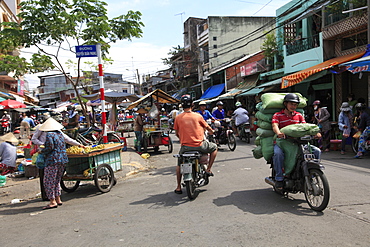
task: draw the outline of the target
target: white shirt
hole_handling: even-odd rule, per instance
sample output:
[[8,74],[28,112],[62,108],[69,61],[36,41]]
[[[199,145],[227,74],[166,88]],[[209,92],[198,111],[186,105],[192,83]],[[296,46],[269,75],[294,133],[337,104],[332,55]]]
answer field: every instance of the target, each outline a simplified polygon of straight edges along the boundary
[[[44,145],[46,138],[47,132],[41,131],[39,129],[39,125],[33,135],[31,140],[33,144],[38,145]],[[65,134],[61,131],[60,131],[62,134],[64,138],[65,142],[71,145],[75,146],[82,145],[79,143],[75,140],[71,138]]]

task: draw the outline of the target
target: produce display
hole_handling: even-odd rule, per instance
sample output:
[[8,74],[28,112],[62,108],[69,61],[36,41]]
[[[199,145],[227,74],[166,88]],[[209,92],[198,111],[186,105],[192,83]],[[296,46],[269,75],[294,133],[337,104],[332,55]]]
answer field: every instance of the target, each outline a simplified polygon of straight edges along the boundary
[[79,155],[87,154],[96,151],[98,151],[114,147],[118,146],[121,144],[113,143],[111,144],[103,144],[97,145],[87,146],[84,148],[76,146],[73,146],[67,149],[66,150],[67,154]]

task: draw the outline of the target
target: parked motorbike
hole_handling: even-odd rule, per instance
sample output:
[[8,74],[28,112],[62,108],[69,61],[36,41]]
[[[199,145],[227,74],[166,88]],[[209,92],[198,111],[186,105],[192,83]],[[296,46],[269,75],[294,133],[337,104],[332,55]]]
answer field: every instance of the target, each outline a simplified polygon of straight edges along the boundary
[[316,211],[322,211],[327,207],[330,196],[329,184],[326,177],[323,172],[324,166],[320,164],[319,160],[316,159],[310,148],[310,142],[313,138],[311,135],[299,138],[292,138],[295,143],[300,146],[296,162],[296,164],[291,174],[284,178],[283,184],[283,189],[281,190],[276,189],[275,184],[275,172],[273,162],[271,162],[271,168],[272,172],[271,176],[265,178],[265,182],[273,186],[276,192],[286,195],[289,193],[294,193],[303,192],[307,202],[309,204],[310,208]]
[[[352,137],[352,141],[351,145],[353,152],[357,154],[358,151],[359,141],[361,133],[362,132],[358,132]],[[365,145],[364,146],[365,150],[370,151],[370,135],[368,135],[365,141]]]
[[8,119],[2,119],[0,120],[1,124],[1,133],[4,134],[10,132],[10,123]]
[[195,199],[197,195],[196,190],[197,187],[206,186],[209,182],[209,178],[205,171],[206,171],[208,163],[208,154],[203,154],[197,151],[189,151],[182,154],[176,154],[172,156],[180,159],[181,163],[180,167],[184,182],[183,186],[186,187],[186,191],[189,199],[191,200]]
[[245,123],[240,125],[238,131],[239,129],[239,139],[242,140],[244,139],[247,143],[250,143],[250,141],[252,137],[250,126],[250,123]]
[[[211,126],[214,131],[214,135],[208,135],[207,137],[208,141],[213,142],[219,145],[228,145],[229,149],[233,152],[236,148],[236,138],[232,129],[230,125],[230,119],[224,119],[225,123],[222,125],[219,121],[215,121]],[[221,131],[219,135],[218,136],[218,131]]]
[[[74,138],[79,142],[83,144],[84,145],[89,145],[102,144],[104,143],[103,136],[103,130],[99,128],[96,126],[91,126],[87,128],[73,129],[65,130],[65,133]],[[123,142],[119,136],[113,131],[108,131],[107,134],[108,142],[116,142],[123,143]],[[71,135],[71,132],[73,132],[76,131],[76,135],[74,134]]]

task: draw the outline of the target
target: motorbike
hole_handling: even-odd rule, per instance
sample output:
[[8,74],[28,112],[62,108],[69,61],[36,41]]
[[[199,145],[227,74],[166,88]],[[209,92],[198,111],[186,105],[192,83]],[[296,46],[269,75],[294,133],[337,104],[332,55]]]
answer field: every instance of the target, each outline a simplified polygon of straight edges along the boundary
[[247,143],[250,143],[250,141],[252,137],[250,126],[250,123],[244,123],[239,126],[239,139],[242,140],[244,139]]
[[[207,135],[207,137],[208,141],[213,142],[219,145],[228,145],[229,149],[233,152],[236,148],[236,138],[232,129],[230,125],[230,119],[224,119],[225,123],[221,124],[219,121],[215,121],[211,126],[214,131],[214,135]],[[221,133],[217,134],[218,131],[221,131]],[[219,138],[216,137],[219,136]]]
[[1,133],[4,134],[10,132],[10,123],[8,119],[2,119],[0,120],[1,124]]
[[[351,146],[352,147],[352,151],[356,154],[357,154],[358,150],[359,141],[361,133],[362,132],[357,132],[354,136],[353,134]],[[365,141],[365,145],[364,146],[365,150],[370,151],[370,134],[369,134],[366,139]]]
[[181,162],[180,167],[181,173],[183,177],[184,184],[183,185],[186,189],[187,195],[190,200],[194,200],[197,196],[196,189],[197,187],[206,186],[209,182],[209,178],[206,172],[207,167],[208,163],[208,154],[203,154],[197,151],[189,151],[182,154],[176,154],[172,156],[180,159]]
[[[91,126],[87,128],[72,129],[68,129],[64,131],[64,132],[84,145],[91,145],[102,144],[104,143],[103,136],[103,130],[99,128],[96,126]],[[113,131],[108,131],[107,134],[108,142],[116,142],[123,143],[123,142],[119,136]],[[75,131],[77,132],[76,136],[71,136],[71,132],[73,132]]]
[[322,212],[327,206],[329,201],[330,195],[329,183],[324,173],[323,174],[324,167],[315,157],[310,148],[310,141],[314,139],[311,135],[299,138],[291,138],[299,147],[298,153],[295,166],[292,172],[284,178],[282,190],[278,190],[275,186],[275,172],[273,162],[270,162],[272,171],[271,176],[264,179],[266,183],[273,186],[275,191],[280,194],[286,195],[289,193],[304,193],[306,201],[312,210]]

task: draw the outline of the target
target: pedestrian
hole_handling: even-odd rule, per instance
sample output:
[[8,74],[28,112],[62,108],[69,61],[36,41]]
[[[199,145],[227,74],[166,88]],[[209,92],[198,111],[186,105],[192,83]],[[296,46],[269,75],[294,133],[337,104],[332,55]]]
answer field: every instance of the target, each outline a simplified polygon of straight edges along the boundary
[[331,128],[329,118],[330,118],[330,114],[326,108],[327,107],[321,107],[321,103],[320,100],[316,100],[313,102],[314,116],[314,123],[317,124],[320,129],[320,132],[322,137],[319,139],[318,144],[319,148],[326,152],[330,151],[330,132]]
[[[33,119],[27,116],[26,113],[23,113],[23,118],[20,125],[20,138],[30,138],[30,130],[31,126],[33,128],[35,127],[35,123],[34,123]],[[26,136],[24,136],[24,132],[26,132]]]
[[360,113],[360,122],[358,126],[357,125],[357,130],[361,132],[361,134],[359,137],[358,146],[358,150],[357,154],[353,157],[358,159],[363,157],[364,153],[367,151],[365,147],[366,142],[370,133],[370,115],[366,112],[367,106],[363,103],[357,103],[355,107],[356,111]]
[[62,205],[62,202],[60,197],[61,193],[60,182],[65,169],[66,164],[68,163],[68,159],[66,151],[66,143],[62,134],[60,131],[64,127],[56,121],[52,121],[52,118],[49,118],[38,130],[47,132],[45,141],[44,146],[40,152],[40,153],[44,155],[45,159],[44,178],[43,182],[47,198],[48,198],[50,202],[47,206],[43,207],[44,210],[48,209],[52,209]]
[[340,109],[341,112],[340,112],[338,120],[338,124],[339,128],[342,132],[341,152],[342,155],[345,154],[345,147],[347,138],[351,135],[352,130],[353,116],[351,108],[348,102],[343,102]]
[[141,148],[143,139],[142,137],[143,127],[145,124],[144,118],[144,114],[148,113],[147,109],[141,108],[136,111],[137,115],[134,121],[134,131],[136,138],[136,145],[137,152],[138,154],[142,154],[141,152]]
[[349,93],[347,97],[348,101],[348,105],[349,104],[353,114],[356,114],[356,110],[355,105],[359,102],[355,99],[355,95],[353,93]]
[[16,146],[13,144],[16,143],[16,144],[20,141],[15,137],[13,133],[8,133],[0,137],[0,140],[5,141],[0,144],[0,173],[1,175],[5,175],[11,173],[15,171],[17,155],[16,150]]

